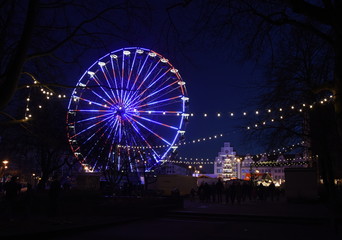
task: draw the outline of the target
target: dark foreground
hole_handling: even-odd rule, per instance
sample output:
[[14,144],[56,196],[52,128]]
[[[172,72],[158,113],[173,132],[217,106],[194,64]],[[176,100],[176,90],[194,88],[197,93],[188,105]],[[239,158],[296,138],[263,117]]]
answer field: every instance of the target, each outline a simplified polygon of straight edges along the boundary
[[182,202],[175,198],[148,197],[140,198],[132,197],[110,198],[100,197],[96,194],[72,193],[64,196],[58,206],[57,211],[53,213],[48,205],[44,204],[44,196],[35,197],[29,206],[21,206],[20,211],[16,212],[13,219],[6,219],[3,215],[3,207],[1,213],[0,238],[7,237],[14,239],[26,238],[30,236],[48,239],[94,239],[104,237],[114,239],[243,239],[342,239],[342,222],[341,213],[323,203],[289,203],[283,198],[272,201],[247,200],[239,204],[202,202],[197,199],[184,198]]

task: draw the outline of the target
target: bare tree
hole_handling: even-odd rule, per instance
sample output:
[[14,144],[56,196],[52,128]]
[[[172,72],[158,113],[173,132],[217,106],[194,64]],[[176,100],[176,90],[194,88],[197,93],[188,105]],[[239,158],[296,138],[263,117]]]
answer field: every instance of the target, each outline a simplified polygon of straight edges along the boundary
[[[335,114],[339,134],[342,139],[342,99],[341,95],[342,87],[342,64],[341,29],[342,3],[338,1],[325,0],[319,1],[291,0],[276,1],[234,0],[225,1],[221,0],[200,2],[192,1],[170,5],[169,11],[170,21],[173,31],[180,33],[181,26],[177,25],[176,12],[188,10],[197,11],[197,17],[193,26],[193,33],[187,38],[181,38],[183,45],[189,45],[190,42],[200,38],[209,36],[216,41],[222,39],[235,47],[231,51],[232,55],[239,56],[243,59],[254,59],[256,63],[262,65],[266,62],[269,69],[276,66],[278,59],[283,52],[282,49],[291,38],[295,39],[297,33],[302,32],[315,38],[315,43],[317,48],[321,48],[320,52],[325,52],[316,58],[315,63],[319,61],[326,64],[325,69],[333,72],[328,74],[322,74],[320,79],[311,84],[309,89],[306,90],[317,93],[324,91],[329,91],[333,94]],[[286,46],[287,50],[291,51],[290,46]]]
[[[2,0],[0,4],[1,8],[0,27],[0,61],[1,65],[0,74],[0,109],[3,110],[8,105],[21,82],[25,77],[24,72],[31,73],[27,76],[37,78],[40,83],[45,85],[51,83],[49,75],[59,76],[57,83],[61,85],[66,84],[67,75],[77,73],[79,63],[83,56],[97,55],[97,50],[112,50],[107,48],[112,46],[113,41],[118,42],[130,42],[135,41],[135,32],[139,34],[134,24],[138,21],[148,21],[148,16],[141,10],[146,9],[146,3],[142,1],[93,1],[89,0],[83,1],[41,1],[37,0],[21,1],[12,1]],[[67,65],[69,71],[65,71]]]

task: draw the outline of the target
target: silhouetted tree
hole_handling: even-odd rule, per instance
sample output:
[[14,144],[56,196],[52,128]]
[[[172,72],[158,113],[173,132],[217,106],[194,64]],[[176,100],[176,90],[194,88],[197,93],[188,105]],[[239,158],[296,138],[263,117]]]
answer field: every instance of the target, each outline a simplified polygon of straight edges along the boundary
[[[82,1],[41,1],[37,0],[21,1],[13,1],[1,0],[0,5],[0,64],[0,108],[1,112],[7,106],[23,81],[31,80],[31,86],[34,79],[40,82],[34,86],[53,84],[61,85],[65,84],[69,74],[77,73],[79,63],[83,61],[83,56],[95,55],[97,50],[101,50],[102,55],[104,50],[109,51],[108,47],[112,46],[112,42],[128,41],[135,41],[141,29],[136,29],[134,25],[137,21],[141,22],[149,20],[143,10],[147,8],[145,1],[94,1],[90,0]],[[48,76],[60,76],[52,81]],[[129,34],[131,39],[127,40]]]

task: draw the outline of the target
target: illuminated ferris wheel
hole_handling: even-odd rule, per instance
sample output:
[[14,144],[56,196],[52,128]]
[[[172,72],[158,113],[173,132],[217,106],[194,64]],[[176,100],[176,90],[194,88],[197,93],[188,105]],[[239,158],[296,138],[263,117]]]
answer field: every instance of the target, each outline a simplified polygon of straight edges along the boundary
[[188,115],[187,111],[188,99],[185,84],[177,70],[166,58],[152,50],[135,47],[128,47],[111,52],[102,57],[87,69],[78,82],[72,94],[68,105],[67,124],[67,135],[72,150],[79,161],[89,171],[99,171],[104,170],[114,164],[118,167],[125,165],[129,171],[136,171],[139,164],[143,164],[144,169],[148,169],[167,160],[170,153],[176,149],[179,141],[183,136],[185,124]]

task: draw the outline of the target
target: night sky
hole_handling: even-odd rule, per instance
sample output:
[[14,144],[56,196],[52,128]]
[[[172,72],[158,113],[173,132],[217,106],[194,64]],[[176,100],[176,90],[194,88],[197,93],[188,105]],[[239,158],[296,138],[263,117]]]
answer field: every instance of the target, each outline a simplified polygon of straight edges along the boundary
[[[178,71],[185,82],[189,99],[189,113],[193,114],[190,118],[186,128],[185,139],[186,145],[179,146],[178,157],[183,158],[193,158],[214,160],[224,143],[229,141],[238,155],[249,154],[258,154],[266,151],[264,147],[256,143],[245,138],[247,125],[246,118],[241,116],[243,112],[252,112],[259,109],[256,99],[260,92],[259,86],[264,81],[260,70],[251,62],[241,61],[243,55],[237,49],[237,45],[222,37],[216,35],[209,29],[202,28],[196,22],[204,20],[199,18],[202,8],[207,6],[195,2],[185,7],[174,5],[175,1],[146,1],[150,4],[148,10],[142,8],[140,17],[128,14],[123,10],[114,10],[115,14],[106,16],[118,24],[117,29],[106,26],[99,31],[96,24],[88,24],[84,26],[87,32],[107,31],[117,37],[113,40],[105,35],[100,35],[102,39],[98,42],[94,42],[94,49],[86,49],[86,54],[77,58],[78,64],[63,67],[62,72],[54,73],[48,66],[35,69],[39,74],[39,79],[50,79],[47,77],[53,76],[53,82],[74,87],[82,75],[93,63],[108,53],[126,47],[139,47],[153,50],[167,58]],[[65,13],[68,17],[58,15],[65,24],[76,25],[82,20],[79,14],[70,11]],[[68,60],[72,53],[70,43],[56,52]],[[46,30],[50,38],[63,39],[65,32],[52,29]],[[94,13],[105,7],[103,2],[94,6]],[[72,87],[63,89],[63,94],[71,95]],[[48,11],[39,19],[49,18]],[[232,111],[236,115],[233,117],[229,116]],[[67,107],[68,98],[64,103]],[[204,117],[205,113],[209,117]],[[193,139],[197,143],[192,143]],[[216,116],[220,113],[221,117]]]
[[[125,38],[129,40],[113,42],[104,49],[98,50],[82,61],[84,68],[79,71],[84,71],[96,60],[109,52],[121,48],[133,46],[147,48],[158,52],[169,60],[179,72],[185,82],[190,100],[189,112],[194,114],[189,120],[186,129],[186,142],[220,135],[224,135],[213,140],[188,144],[179,147],[179,157],[186,158],[203,158],[213,160],[225,142],[229,142],[239,155],[250,153],[257,154],[266,150],[262,147],[246,140],[244,136],[247,130],[241,128],[246,126],[245,120],[242,116],[242,112],[256,110],[255,99],[258,95],[258,83],[262,81],[259,70],[250,62],[244,63],[240,61],[241,56],[232,54],[233,45],[226,41],[214,40],[210,34],[203,36],[189,43],[183,43],[193,36],[193,23],[191,19],[198,15],[193,7],[184,8],[176,8],[170,11],[171,17],[175,25],[173,29],[169,30],[170,24],[166,9],[171,4],[166,1],[156,4],[152,1],[148,23],[140,22],[133,29],[139,29],[139,33],[126,33]],[[69,84],[76,83],[82,72],[70,74]],[[230,111],[240,115],[240,117],[229,117]],[[217,117],[217,113],[221,113],[222,117]],[[208,113],[208,117],[204,117],[204,113]]]

